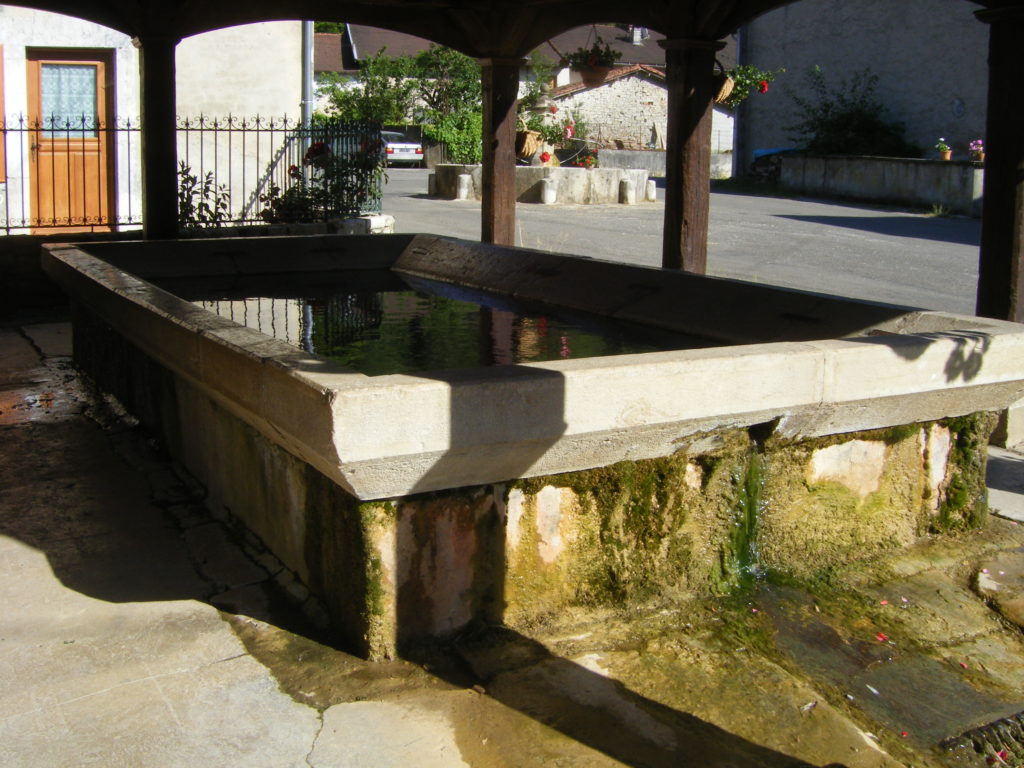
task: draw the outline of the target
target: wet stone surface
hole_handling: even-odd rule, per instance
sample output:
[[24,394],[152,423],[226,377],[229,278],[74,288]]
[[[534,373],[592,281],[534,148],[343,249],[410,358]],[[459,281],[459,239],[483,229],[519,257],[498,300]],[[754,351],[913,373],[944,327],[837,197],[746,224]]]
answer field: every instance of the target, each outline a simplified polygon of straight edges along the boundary
[[985,531],[923,541],[910,549],[835,571],[827,583],[775,584],[764,581],[734,596],[651,605],[623,612],[575,609],[528,628],[486,628],[461,634],[450,645],[411,649],[405,660],[369,664],[332,645],[283,593],[280,564],[250,537],[240,543],[201,506],[197,490],[123,416],[82,387],[60,349],[66,337],[58,327],[0,330],[5,366],[0,381],[0,578],[0,677],[11,684],[0,689],[0,765],[47,764],[278,766],[548,766],[875,767],[1021,765],[1024,732],[1014,714],[1024,709],[1024,645],[1019,604],[1024,590],[1024,529],[994,517]]

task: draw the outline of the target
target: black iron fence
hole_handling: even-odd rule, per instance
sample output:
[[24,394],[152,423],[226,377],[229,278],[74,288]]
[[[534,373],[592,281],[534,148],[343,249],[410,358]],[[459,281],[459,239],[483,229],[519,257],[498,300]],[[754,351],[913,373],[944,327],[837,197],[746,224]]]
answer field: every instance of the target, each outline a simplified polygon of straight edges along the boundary
[[[194,183],[179,185],[179,214],[184,226],[240,224],[278,220],[306,221],[380,211],[383,158],[379,124],[359,123],[306,127],[288,118],[199,117],[177,119],[179,183],[188,175]],[[139,120],[117,119],[112,125],[88,116],[72,119],[54,116],[38,122],[18,116],[0,121],[0,230],[6,233],[65,228],[104,230],[138,227],[142,223],[141,128]]]
[[0,119],[0,227],[4,232],[72,227],[79,229],[107,229],[141,224],[140,128],[137,120],[119,119],[112,125],[84,115],[78,118],[52,116],[42,121],[30,121],[23,116]]

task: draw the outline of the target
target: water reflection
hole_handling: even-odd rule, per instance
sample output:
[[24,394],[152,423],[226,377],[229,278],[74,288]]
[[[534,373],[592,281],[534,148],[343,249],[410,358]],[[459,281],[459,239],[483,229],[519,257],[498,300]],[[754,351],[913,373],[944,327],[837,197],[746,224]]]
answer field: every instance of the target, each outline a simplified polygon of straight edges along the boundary
[[387,272],[381,275],[360,275],[347,281],[334,274],[329,285],[319,284],[316,289],[276,286],[204,286],[202,290],[181,284],[165,286],[205,309],[369,375],[491,366],[711,346],[708,340],[545,305],[522,302],[509,297]]

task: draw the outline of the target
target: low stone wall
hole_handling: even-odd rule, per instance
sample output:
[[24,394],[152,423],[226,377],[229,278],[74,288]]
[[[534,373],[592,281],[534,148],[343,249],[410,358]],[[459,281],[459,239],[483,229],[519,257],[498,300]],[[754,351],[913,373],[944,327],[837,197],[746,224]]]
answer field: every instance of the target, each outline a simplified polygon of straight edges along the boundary
[[[619,150],[601,149],[599,153],[601,167],[606,168],[638,168],[646,170],[650,178],[665,178],[666,172],[665,150]],[[712,153],[711,158],[710,176],[714,179],[731,178],[733,153]]]
[[781,157],[780,185],[790,192],[812,196],[835,197],[925,208],[939,204],[953,213],[980,217],[982,202],[983,168],[980,163],[914,159],[850,156],[817,156],[786,154]]
[[[516,166],[515,191],[517,202],[530,203],[542,203],[542,192],[545,178],[553,180],[555,191],[554,202],[582,204],[620,204],[620,183],[624,180],[632,181],[637,201],[644,200],[648,176],[647,171],[642,169],[601,168],[589,169],[570,167]],[[453,200],[459,198],[458,179],[460,175],[468,175],[472,180],[469,196],[475,199],[481,199],[482,171],[479,165],[446,164],[435,167],[434,194],[439,197]]]

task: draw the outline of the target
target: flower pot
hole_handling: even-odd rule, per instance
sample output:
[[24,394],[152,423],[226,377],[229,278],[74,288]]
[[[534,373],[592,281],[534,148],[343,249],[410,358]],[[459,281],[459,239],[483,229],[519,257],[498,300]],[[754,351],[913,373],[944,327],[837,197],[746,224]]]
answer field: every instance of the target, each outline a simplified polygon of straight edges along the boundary
[[975,151],[971,153],[971,157],[972,161],[977,162],[983,162],[985,158],[985,154],[986,153],[982,152]]
[[587,87],[595,87],[600,85],[604,82],[612,68],[609,66],[596,66],[591,66],[583,67],[579,69],[582,81]]
[[952,150],[948,150],[944,151],[939,151],[939,156],[941,160],[947,161],[951,160],[952,154]]

